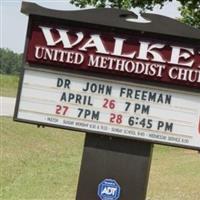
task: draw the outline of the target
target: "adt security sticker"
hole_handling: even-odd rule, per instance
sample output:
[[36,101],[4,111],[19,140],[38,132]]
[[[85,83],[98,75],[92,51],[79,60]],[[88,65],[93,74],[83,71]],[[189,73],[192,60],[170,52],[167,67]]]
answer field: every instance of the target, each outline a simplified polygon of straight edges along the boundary
[[99,196],[101,200],[118,200],[120,196],[120,187],[116,181],[112,179],[106,179],[102,181],[98,186],[98,196]]

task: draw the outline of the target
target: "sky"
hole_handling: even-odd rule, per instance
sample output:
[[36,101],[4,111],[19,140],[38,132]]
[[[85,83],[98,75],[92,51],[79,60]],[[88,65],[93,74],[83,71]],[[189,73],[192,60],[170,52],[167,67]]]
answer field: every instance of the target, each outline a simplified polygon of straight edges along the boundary
[[[8,48],[15,52],[20,53],[24,51],[25,38],[26,34],[28,20],[28,16],[25,15],[20,12],[21,5],[22,1],[20,0],[0,0],[0,47],[3,48]],[[68,0],[25,0],[28,2],[33,2],[45,7],[53,9],[62,10],[77,10],[80,8],[74,7],[76,6],[70,4]],[[174,18],[180,17],[180,12],[179,14],[178,8],[180,5],[178,2],[174,1],[173,2],[169,2],[165,3],[165,5],[161,10],[158,5],[153,9],[152,13],[158,14]],[[138,9],[132,11],[138,13]]]

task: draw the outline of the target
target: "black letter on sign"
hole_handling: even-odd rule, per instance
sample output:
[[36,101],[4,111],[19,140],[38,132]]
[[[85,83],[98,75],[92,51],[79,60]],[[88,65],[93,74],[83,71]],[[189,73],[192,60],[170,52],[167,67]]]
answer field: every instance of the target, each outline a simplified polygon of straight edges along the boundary
[[69,84],[70,86],[71,81],[68,79],[63,80],[62,78],[58,78],[57,81],[57,87],[62,87],[63,85],[65,89],[66,88],[70,89]]

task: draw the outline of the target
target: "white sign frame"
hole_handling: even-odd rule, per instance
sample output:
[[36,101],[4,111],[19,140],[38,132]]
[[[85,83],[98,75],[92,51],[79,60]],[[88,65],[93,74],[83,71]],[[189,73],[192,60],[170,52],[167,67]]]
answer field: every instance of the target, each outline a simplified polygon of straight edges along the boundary
[[[87,132],[103,134],[110,136],[115,136],[147,141],[156,143],[193,149],[200,149],[200,129],[199,125],[200,115],[200,94],[193,92],[182,91],[173,89],[168,89],[160,87],[127,82],[83,75],[73,73],[54,71],[28,67],[25,69],[23,78],[16,105],[14,120],[29,123]],[[95,91],[95,84],[92,86],[93,83],[98,83]],[[53,108],[56,113],[52,113],[51,105]],[[85,97],[85,100],[79,96]],[[82,91],[78,90],[82,87]],[[150,91],[152,95],[149,97]],[[68,111],[68,116],[65,115]],[[73,115],[80,116],[79,118]]]

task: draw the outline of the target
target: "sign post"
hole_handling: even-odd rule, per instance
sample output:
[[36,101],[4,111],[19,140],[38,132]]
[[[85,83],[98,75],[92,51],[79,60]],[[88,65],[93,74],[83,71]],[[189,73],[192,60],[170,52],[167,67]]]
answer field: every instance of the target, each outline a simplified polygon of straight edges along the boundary
[[143,15],[149,22],[142,24],[131,22],[130,18],[136,18],[135,13],[113,9],[94,9],[82,11],[58,11],[46,9],[32,3],[22,2],[22,12],[29,15],[29,22],[24,55],[23,70],[19,87],[15,111],[14,120],[34,124],[81,131],[86,133],[85,143],[76,200],[127,200],[131,199],[140,200],[145,199],[150,168],[153,145],[155,143],[197,150],[200,148],[200,31],[163,16],[148,14]]
[[[90,199],[99,200],[116,199],[129,200],[134,199],[141,200],[145,200],[148,180],[149,176],[152,152],[153,148],[153,144],[145,142],[124,139],[120,138],[96,135],[87,133],[85,141],[84,149],[77,193],[76,200]],[[113,180],[117,182],[119,188],[117,190],[115,185],[112,187],[114,191],[112,195],[111,188],[109,191],[109,185],[101,188],[101,185],[103,185],[106,179]],[[119,198],[115,198],[115,195],[119,196]],[[108,190],[106,194],[106,189]]]

